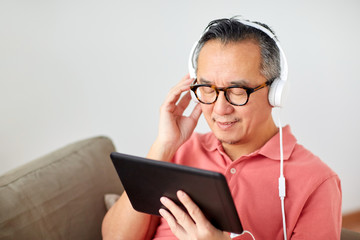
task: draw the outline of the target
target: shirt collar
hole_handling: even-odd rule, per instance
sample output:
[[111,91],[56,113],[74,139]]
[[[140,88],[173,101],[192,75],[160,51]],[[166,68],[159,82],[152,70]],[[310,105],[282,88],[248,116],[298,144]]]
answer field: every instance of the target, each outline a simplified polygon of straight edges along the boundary
[[217,147],[221,147],[221,143],[215,136],[212,132],[210,132],[204,136],[206,137],[202,143],[204,148],[208,151],[213,151],[217,149],[219,148]]
[[[280,137],[279,132],[271,138],[264,146],[260,148],[258,153],[267,157],[274,160],[280,160]],[[283,156],[284,160],[288,160],[290,157],[294,149],[297,142],[296,138],[295,137],[291,132],[290,126],[286,125],[288,126],[283,127],[282,131],[283,139]]]
[[[280,160],[280,145],[279,132],[275,135],[258,150],[254,152],[274,160]],[[290,126],[288,125],[283,127],[282,131],[283,137],[283,154],[284,160],[288,160],[290,157],[297,142],[296,138],[291,132]],[[213,151],[217,149],[222,149],[221,142],[217,139],[213,133],[209,133],[211,134],[206,134],[203,144],[204,148],[208,151]]]

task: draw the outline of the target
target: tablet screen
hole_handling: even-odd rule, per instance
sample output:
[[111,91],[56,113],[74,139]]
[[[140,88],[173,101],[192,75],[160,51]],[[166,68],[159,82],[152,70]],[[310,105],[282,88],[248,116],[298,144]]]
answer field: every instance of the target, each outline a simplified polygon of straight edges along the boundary
[[157,161],[139,157],[113,152],[111,158],[121,181],[134,209],[141,212],[160,216],[159,211],[160,208],[165,208],[160,201],[161,196],[165,196],[171,199],[182,208],[185,209],[176,197],[176,192],[181,189],[188,194],[199,207],[210,222],[217,228],[221,230],[236,233],[242,233],[243,229],[239,218],[229,189],[225,178],[221,173],[209,171],[167,162]]

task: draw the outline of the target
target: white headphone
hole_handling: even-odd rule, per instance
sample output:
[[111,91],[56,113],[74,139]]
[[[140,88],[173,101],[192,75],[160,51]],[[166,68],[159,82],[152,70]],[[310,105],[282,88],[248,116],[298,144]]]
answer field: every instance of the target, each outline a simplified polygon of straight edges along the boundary
[[[239,22],[247,26],[253,27],[263,32],[268,35],[272,39],[273,39],[277,46],[279,50],[280,56],[280,67],[281,69],[280,76],[273,81],[270,87],[268,97],[269,103],[274,107],[281,107],[284,105],[285,93],[285,86],[287,81],[288,73],[288,66],[286,57],[284,52],[279,42],[276,37],[271,31],[264,27],[256,23],[241,19],[235,19]],[[194,57],[198,44],[198,40],[193,46],[191,50],[188,63],[189,73],[191,78],[196,78],[196,71],[194,67]]]

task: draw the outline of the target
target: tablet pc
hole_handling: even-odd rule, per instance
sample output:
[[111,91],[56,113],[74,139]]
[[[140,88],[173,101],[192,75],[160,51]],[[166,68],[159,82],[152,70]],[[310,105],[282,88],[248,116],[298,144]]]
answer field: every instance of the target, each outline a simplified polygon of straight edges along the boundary
[[171,199],[183,209],[186,211],[175,195],[178,190],[182,190],[186,192],[199,207],[210,222],[217,228],[224,231],[235,233],[242,233],[243,229],[234,204],[226,179],[221,173],[204,170],[167,162],[151,160],[145,158],[113,152],[110,156],[121,181],[133,207],[135,210],[149,214],[160,216],[159,211],[160,208],[165,208],[160,201],[161,196],[165,196]]

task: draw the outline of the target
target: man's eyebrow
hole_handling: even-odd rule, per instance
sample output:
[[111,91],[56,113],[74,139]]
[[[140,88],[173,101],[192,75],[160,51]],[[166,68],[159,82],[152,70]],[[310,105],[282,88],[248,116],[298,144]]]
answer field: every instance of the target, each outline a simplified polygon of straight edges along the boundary
[[212,82],[207,80],[203,78],[199,78],[201,79],[198,79],[198,83],[200,84],[204,84],[213,85],[213,83]]
[[231,85],[242,86],[248,86],[249,84],[247,80],[241,79],[243,80],[239,80],[231,81],[230,83]]
[[[243,79],[239,80],[235,80],[230,82],[230,83],[231,86],[236,85],[234,86],[239,86],[243,87],[244,86],[248,86],[249,84],[247,80]],[[198,79],[198,84],[203,84],[214,85],[214,83],[210,81],[203,78],[199,78],[201,79]]]

